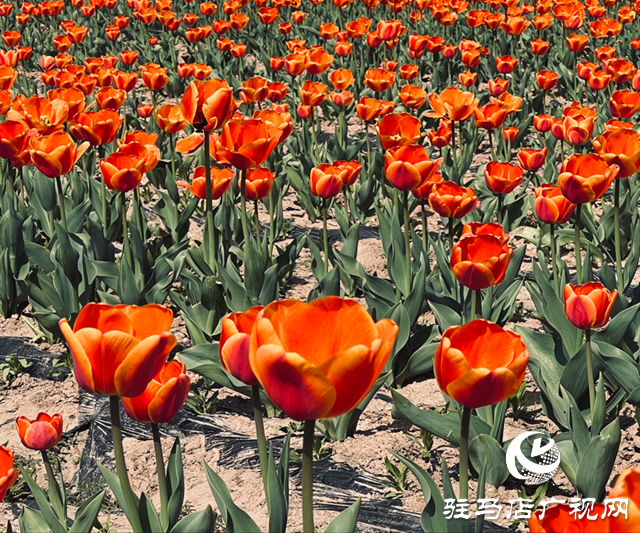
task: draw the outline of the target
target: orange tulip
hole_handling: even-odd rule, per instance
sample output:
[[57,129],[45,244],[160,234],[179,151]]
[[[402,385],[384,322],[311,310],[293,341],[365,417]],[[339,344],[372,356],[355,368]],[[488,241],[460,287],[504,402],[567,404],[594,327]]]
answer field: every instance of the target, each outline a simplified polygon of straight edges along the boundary
[[274,175],[269,169],[262,167],[258,168],[247,170],[247,172],[245,183],[245,196],[248,201],[256,201],[264,198],[268,196],[274,181]]
[[571,506],[567,504],[559,504],[548,506],[543,512],[539,510],[533,513],[528,522],[530,533],[564,533],[568,531],[574,531],[584,533],[602,533],[609,532],[609,526],[610,518],[600,518],[606,513],[605,506],[601,503],[595,503],[590,507],[588,515],[598,518],[592,520],[585,516],[578,518]]
[[50,135],[37,138],[33,138],[30,142],[30,153],[33,164],[46,176],[52,178],[67,174],[71,171],[78,160],[91,144],[87,141],[77,147],[72,138],[65,132],[57,132]]
[[313,194],[324,199],[329,199],[338,195],[344,186],[345,179],[348,174],[348,170],[341,166],[324,163],[313,168],[310,175],[310,187]]
[[41,412],[37,416],[35,420],[31,420],[23,416],[16,418],[15,422],[17,430],[23,445],[30,449],[40,451],[46,451],[57,445],[62,435],[63,419],[60,414],[55,414],[51,416]]
[[[368,97],[362,97],[356,105],[356,113],[360,119],[369,122],[374,121],[382,115],[386,114],[387,104],[388,102]],[[393,104],[391,103],[391,111],[393,108]]]
[[442,174],[438,172],[434,172],[418,187],[411,191],[414,197],[421,200],[427,200],[435,184],[443,182]]
[[364,84],[375,92],[383,92],[392,87],[395,81],[395,74],[394,72],[382,69],[370,69],[365,72]]
[[307,304],[294,300],[286,300],[272,303],[259,313],[251,334],[249,353],[250,365],[256,377],[274,403],[291,418],[301,421],[319,418],[333,418],[349,412],[365,397],[379,376],[390,355],[398,333],[398,326],[387,318],[375,323],[359,302],[333,297],[324,297]]
[[618,293],[616,289],[612,293],[599,282],[590,282],[583,285],[578,285],[566,284],[564,290],[565,313],[570,322],[576,327],[583,330],[600,327],[604,326],[608,321],[615,301]]
[[475,118],[475,125],[480,128],[487,130],[491,130],[501,127],[507,117],[507,111],[502,105],[496,104],[488,104],[482,107],[478,107],[474,110]]
[[406,113],[391,113],[384,116],[376,125],[376,129],[382,145],[385,150],[392,148],[414,144],[419,141],[422,136],[421,130],[421,124],[418,119]]
[[566,39],[567,45],[570,51],[574,53],[578,53],[583,51],[586,47],[589,41],[588,35],[576,34],[570,34]]
[[0,446],[0,503],[4,498],[7,491],[13,486],[19,475],[19,471],[15,468],[13,468],[13,459],[14,455],[12,451],[3,446]]
[[534,115],[533,120],[534,128],[538,131],[542,133],[546,133],[551,130],[553,122],[553,117],[545,114],[539,115]]
[[114,152],[105,159],[100,160],[100,167],[106,186],[111,190],[122,192],[127,192],[136,188],[139,184],[142,178],[145,160],[142,158],[128,155],[118,152]]
[[123,90],[119,90],[108,87],[102,87],[96,94],[96,102],[100,110],[108,109],[117,111],[119,109],[123,106],[126,98],[126,92]]
[[144,84],[150,91],[159,91],[167,85],[168,81],[167,69],[151,63],[147,63],[146,65],[140,67]]
[[531,47],[533,55],[542,55],[546,54],[548,50],[550,45],[550,41],[545,41],[538,39],[533,39],[531,42]]
[[302,105],[312,107],[318,106],[327,99],[327,85],[319,82],[314,82],[310,80],[306,80],[302,86],[299,89]]
[[448,145],[451,141],[452,135],[451,121],[444,119],[440,119],[439,124],[437,130],[429,130],[428,134],[430,143],[434,146],[440,148]]
[[184,364],[176,359],[163,364],[156,376],[149,382],[144,392],[136,397],[124,397],[122,400],[125,411],[130,418],[139,422],[161,424],[167,423],[173,419],[186,401],[190,388],[190,379],[186,374],[186,368]]
[[428,94],[421,87],[414,85],[408,84],[403,86],[399,96],[404,106],[410,109],[418,109],[424,105]]
[[632,467],[624,470],[617,478],[614,486],[609,493],[607,497],[611,499],[616,498],[628,498],[628,517],[626,518],[622,515],[609,518],[610,524],[610,531],[613,533],[633,533],[634,529],[637,529],[637,524],[640,524],[640,468],[636,467]]
[[538,217],[543,223],[550,224],[563,224],[567,222],[575,210],[576,205],[568,200],[562,193],[559,187],[549,184],[542,184],[540,187],[535,189],[536,200],[534,205],[535,211]]
[[612,80],[616,83],[622,84],[632,80],[633,76],[636,74],[637,70],[633,63],[623,58],[619,58],[605,61],[605,66],[608,73],[612,76]]
[[473,189],[462,187],[451,181],[445,181],[440,183],[435,184],[428,198],[429,203],[432,209],[441,216],[447,218],[462,218],[470,212],[475,206],[477,202],[477,198]]
[[469,408],[477,408],[502,402],[517,392],[523,381],[529,357],[529,353],[520,336],[513,332],[504,330],[498,325],[488,321],[477,319],[460,326],[453,326],[446,330],[435,354],[434,370],[438,384],[443,393]]
[[151,104],[146,104],[144,105],[140,105],[137,107],[137,111],[138,115],[142,118],[148,118],[152,115],[153,111],[153,105]]
[[[224,169],[210,168],[212,195],[213,200],[219,199],[227,190],[231,185],[234,173],[231,169]],[[200,166],[195,169],[192,184],[182,181],[177,181],[176,184],[189,190],[197,197],[201,199],[206,199],[206,175],[204,166]]]
[[490,234],[469,235],[462,238],[454,245],[450,262],[451,269],[457,280],[463,285],[472,290],[485,289],[499,283],[503,280],[512,255],[512,248],[505,243],[501,238]]
[[68,117],[69,107],[65,101],[59,100],[50,101],[46,98],[40,97],[36,95],[25,100],[20,105],[18,110],[14,109],[9,110],[7,114],[7,119],[22,122],[29,128],[35,128],[42,135],[47,135],[61,130]]
[[624,119],[630,119],[640,108],[640,93],[627,90],[623,90],[619,91],[615,91],[612,95],[609,101],[609,108],[612,115],[617,118]]
[[619,172],[619,168],[616,164],[609,166],[603,157],[595,154],[588,154],[584,155],[573,155],[564,161],[557,182],[564,196],[570,201],[577,204],[590,203],[600,198],[611,184]]
[[220,163],[233,166],[240,170],[255,168],[262,165],[277,145],[282,134],[282,130],[268,124],[263,120],[257,119],[243,120],[232,120],[226,123],[219,138],[216,138],[214,156]]
[[24,151],[27,147],[30,141],[37,133],[35,130],[27,128],[23,123],[9,120],[0,123],[0,157],[4,159],[11,159]]
[[170,134],[175,134],[187,127],[189,122],[183,115],[180,106],[168,104],[165,104],[156,110],[156,120],[160,129]]
[[507,55],[505,56],[500,56],[496,58],[496,68],[499,73],[503,74],[507,74],[512,73],[515,69],[519,59]]
[[65,318],[58,323],[67,342],[73,360],[75,377],[80,387],[86,391],[92,393],[112,396],[135,397],[141,395],[150,381],[157,375],[177,341],[174,335],[169,332],[173,319],[173,313],[166,307],[154,304],[149,304],[142,307],[122,305],[113,305],[89,303],[82,308],[76,319],[73,331]]
[[502,226],[496,223],[491,223],[472,222],[464,224],[461,233],[461,238],[466,236],[477,235],[491,235],[500,239],[503,243],[507,243],[510,235],[506,234]]
[[86,103],[84,93],[78,89],[72,88],[68,89],[57,89],[48,91],[47,96],[50,101],[59,100],[66,102],[68,109],[68,120],[74,120],[77,115],[84,111]]
[[119,53],[120,59],[124,65],[128,65],[129,66],[134,64],[138,60],[139,55],[137,51],[130,51],[124,50]]
[[415,144],[407,146],[400,146],[387,150],[385,154],[385,175],[391,184],[400,191],[406,191],[418,188],[434,174],[442,163],[443,159],[441,158],[435,161],[430,161],[429,156],[424,147]]
[[540,150],[530,149],[522,149],[517,155],[518,162],[523,169],[527,171],[534,172],[540,169],[545,162],[548,148],[546,147]]
[[640,135],[634,130],[625,128],[607,132],[593,140],[593,146],[596,153],[604,158],[610,166],[615,165],[620,168],[616,178],[625,178],[631,176],[640,170]]
[[475,85],[477,81],[477,73],[467,71],[459,73],[459,80],[461,84],[465,87],[469,88]]
[[609,86],[612,76],[605,71],[601,70],[592,70],[588,72],[587,85],[593,90],[600,91],[605,89]]
[[334,58],[329,54],[320,46],[312,47],[307,55],[305,61],[305,68],[308,73],[314,75],[318,75],[324,73],[330,66]]
[[258,385],[258,380],[253,373],[249,360],[249,353],[250,335],[258,314],[262,311],[263,306],[255,306],[242,313],[232,313],[222,319],[221,325],[222,329],[219,346],[221,362],[225,370],[237,379],[249,386]]
[[269,82],[264,78],[256,76],[249,79],[249,80],[242,82],[241,87],[242,87],[240,95],[241,99],[244,104],[250,104],[264,101],[268,95],[268,86]]
[[488,85],[489,91],[492,95],[497,97],[504,93],[508,89],[509,85],[509,80],[504,80],[501,78],[497,78],[493,79],[488,79]]
[[102,111],[81,113],[77,115],[74,121],[70,123],[69,127],[72,134],[76,139],[89,142],[90,146],[98,146],[110,143],[115,140],[118,130],[123,120],[116,111],[108,109]]
[[472,92],[464,92],[456,88],[446,88],[439,95],[435,93],[429,95],[429,101],[433,111],[426,116],[435,117],[443,117],[447,116],[451,121],[461,122],[466,120],[471,117],[480,100],[476,98]]
[[268,90],[267,99],[275,103],[283,101],[287,95],[287,86],[282,83],[278,82],[272,82],[268,84]]
[[354,77],[352,72],[347,69],[339,69],[332,72],[328,77],[329,81],[336,90],[344,90],[351,86],[354,81]]
[[536,74],[536,81],[539,88],[543,90],[548,91],[553,89],[557,83],[558,79],[558,75],[556,73],[546,70],[542,70]]
[[354,184],[358,177],[363,167],[358,161],[335,161],[332,166],[348,171],[343,179],[344,186],[350,186]]
[[405,64],[401,66],[399,71],[402,78],[407,81],[411,81],[417,78],[419,74],[419,69],[417,65],[409,64]]
[[490,161],[487,165],[484,171],[484,176],[488,189],[495,194],[507,194],[513,191],[519,185],[523,182],[523,169],[516,165],[494,161]]
[[585,145],[592,137],[595,123],[595,118],[591,116],[585,116],[581,114],[579,114],[572,116],[566,115],[563,120],[564,138],[565,141],[575,146]]
[[205,81],[192,81],[183,94],[180,106],[183,116],[198,130],[212,131],[223,127],[236,111],[237,105],[233,96],[233,92],[226,81],[219,79],[213,79]]
[[285,58],[284,63],[284,67],[286,72],[291,76],[297,76],[303,73],[305,69],[306,58],[304,54],[291,53]]

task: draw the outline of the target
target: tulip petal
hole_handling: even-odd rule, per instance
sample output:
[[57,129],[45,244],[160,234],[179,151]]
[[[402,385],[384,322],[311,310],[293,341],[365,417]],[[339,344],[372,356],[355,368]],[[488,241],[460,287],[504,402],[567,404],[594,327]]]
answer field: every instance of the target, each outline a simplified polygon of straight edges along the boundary
[[572,295],[565,303],[565,311],[567,316],[573,325],[580,329],[589,329],[594,325],[597,318],[597,308],[593,301],[588,296],[582,296]]
[[326,297],[315,300],[308,304],[303,306],[287,320],[284,333],[281,337],[283,346],[287,351],[299,354],[315,366],[319,366],[334,355],[345,351],[354,346],[362,345],[370,347],[377,337],[377,328],[372,318],[362,306],[355,300],[346,300],[336,297]]
[[47,422],[40,422],[36,421],[28,428],[23,437],[21,436],[22,441],[25,446],[31,449],[40,451],[49,449],[56,445],[59,439],[58,434],[53,426]]
[[[133,349],[139,345],[140,341],[133,336],[117,331],[113,331],[103,334],[101,352],[93,354],[87,354],[92,361],[92,367],[97,375],[93,376],[96,383],[96,390],[103,394],[110,395],[124,395],[119,393],[119,389],[116,385],[115,377],[121,365],[126,361]],[[132,394],[129,396],[135,396],[138,394]]]
[[128,317],[132,324],[134,329],[133,335],[140,340],[142,340],[153,335],[159,335],[170,330],[173,320],[173,312],[165,306],[154,304],[149,304],[142,306],[115,306],[119,309]]
[[493,371],[483,368],[475,369],[447,385],[447,394],[460,403],[471,408],[477,408],[498,403],[508,398],[517,392],[520,383],[516,376],[508,369],[502,368]]
[[173,378],[160,388],[155,397],[149,404],[148,412],[151,420],[155,423],[168,423],[177,413],[185,402],[189,393],[190,385],[190,379],[184,374],[176,378]]
[[116,330],[133,336],[133,325],[129,318],[121,311],[123,310],[106,304],[98,303],[89,303],[83,307],[78,315],[74,324],[74,331],[78,331],[84,328],[93,328],[98,330],[103,333]]
[[60,321],[59,326],[67,342],[73,360],[74,370],[74,375],[79,386],[84,390],[91,393],[95,392],[95,387],[92,368],[91,361],[86,352],[85,346],[91,351],[96,350],[100,350],[102,339],[102,335],[99,330],[91,328],[86,328],[74,334],[65,318],[64,319]]
[[492,370],[510,365],[514,357],[514,349],[512,341],[504,330],[497,325],[485,320],[474,320],[455,332],[450,337],[452,346],[465,355],[470,368],[485,368]]
[[154,335],[141,341],[127,354],[125,358],[115,371],[114,380],[115,388],[119,396],[135,397],[143,393],[147,385],[158,372],[167,358],[170,352],[177,343],[175,336],[169,332],[161,335]]
[[233,376],[248,385],[256,385],[258,382],[251,368],[249,360],[249,353],[250,335],[242,333],[236,333],[225,342],[220,351],[220,358],[225,369]]
[[336,400],[336,390],[326,377],[316,368],[297,354],[285,352],[281,347],[273,345],[262,345],[255,354],[255,365],[251,365],[268,395],[278,407],[294,420],[301,421],[326,417]]
[[126,414],[132,419],[141,422],[150,423],[151,421],[149,414],[149,405],[162,386],[162,384],[153,378],[147,386],[142,394],[135,397],[122,397],[122,401]]

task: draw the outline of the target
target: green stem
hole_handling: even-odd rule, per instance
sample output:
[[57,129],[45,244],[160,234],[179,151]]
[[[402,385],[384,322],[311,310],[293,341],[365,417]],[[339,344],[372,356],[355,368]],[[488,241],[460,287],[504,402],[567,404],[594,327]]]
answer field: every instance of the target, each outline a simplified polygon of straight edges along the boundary
[[124,256],[130,267],[133,268],[129,238],[126,211],[127,213],[126,192],[121,192],[122,206],[122,214],[123,236],[123,240]]
[[593,369],[592,362],[591,337],[591,333],[590,329],[585,330],[586,352],[587,366],[588,382],[589,392],[590,408],[591,416],[593,417],[595,410],[595,386]]
[[580,220],[582,204],[578,204],[575,213],[575,254],[576,268],[577,284],[582,284],[582,270],[581,247]]
[[476,297],[475,300],[475,318],[480,319],[482,319],[482,295],[481,290],[475,290],[473,291]]
[[138,186],[134,190],[134,203],[135,211],[134,209],[136,220],[136,225],[139,232],[140,238],[144,241],[145,237],[145,233],[143,230],[143,226],[141,204],[140,195]]
[[124,455],[119,410],[119,396],[110,396],[110,408],[114,454],[116,461],[117,472],[125,504],[127,508],[127,518],[128,518],[134,533],[144,533],[140,520],[138,510],[135,501],[134,494],[131,488]]
[[273,257],[273,249],[276,236],[275,233],[276,227],[275,229],[274,211],[275,209],[273,197],[273,191],[271,191],[269,195],[269,215],[270,219],[269,234],[269,257]]
[[477,291],[473,290],[471,290],[471,320],[475,320],[477,318],[476,309],[477,305],[476,303],[477,295]]
[[555,228],[555,224],[550,224],[550,245],[551,251],[552,273],[554,283],[556,295],[560,299],[560,291],[558,275],[557,268],[557,261],[556,256],[557,252],[556,249]]
[[410,228],[411,228],[408,204],[409,191],[405,191],[403,200],[404,222],[404,235],[405,247],[406,269],[409,291],[411,290],[412,282],[411,253]]
[[248,228],[247,218],[246,213],[246,170],[240,170],[240,184],[241,206],[241,218],[245,248],[248,242],[250,236]]
[[256,384],[252,386],[252,400],[258,447],[260,464],[264,486],[266,491],[267,471],[267,461],[268,459],[265,433],[262,412],[262,407],[260,397],[260,386]]
[[154,444],[154,448],[157,468],[158,481],[161,505],[161,519],[163,528],[166,532],[169,526],[168,503],[168,499],[167,486],[165,474],[165,468],[162,449],[161,439],[158,424],[152,422],[151,426]]
[[618,286],[618,292],[623,295],[624,291],[623,280],[622,259],[620,236],[620,180],[616,179],[614,183],[614,235],[615,249],[616,267]]
[[427,216],[425,206],[425,202],[423,199],[421,202],[422,233],[422,238],[423,248],[425,252],[427,259],[429,256],[429,236],[427,220]]
[[327,275],[329,268],[329,245],[328,241],[327,218],[327,206],[326,199],[323,198],[322,203],[323,229],[323,240],[324,262],[324,275]]
[[[60,488],[55,477],[50,460],[48,454],[46,450],[41,450],[42,457],[45,468],[50,490],[51,492],[55,493],[55,499],[61,503],[63,500],[62,496],[60,492]],[[66,523],[66,517],[60,516],[58,517],[62,523]]]
[[463,406],[460,437],[460,450],[459,473],[459,482],[460,486],[459,491],[459,498],[462,499],[468,500],[469,489],[468,482],[468,455],[469,433],[471,410],[469,407]]
[[260,234],[260,226],[258,210],[259,206],[258,200],[254,200],[254,219],[256,235],[257,244],[258,244],[260,252],[262,250]]
[[[106,182],[103,175],[101,178],[101,186],[102,190],[101,201],[102,214],[103,230],[103,236],[106,237],[110,220],[107,217],[107,191]],[[98,147],[98,155],[100,161],[104,158],[104,148],[101,144]]]
[[498,202],[497,217],[497,221],[499,225],[502,225],[503,215],[502,217],[503,205],[503,195],[500,193],[498,193]]
[[62,189],[61,179],[59,176],[55,178],[59,200],[59,204],[61,213],[61,219],[62,225],[65,231],[67,231],[66,208],[65,209],[64,195]]
[[343,191],[344,201],[346,216],[348,223],[351,224],[351,217],[349,211],[349,204],[348,187],[344,187]]
[[313,510],[313,453],[314,441],[315,419],[304,421],[303,451],[302,462],[302,500],[303,522],[303,533],[315,533]]
[[448,232],[449,250],[450,254],[452,253],[454,242],[453,244],[454,237],[453,232],[454,234],[454,219],[450,216],[448,219]]
[[[204,156],[205,178],[205,194],[206,226],[208,238],[209,252],[209,263],[214,273],[217,271],[217,253],[214,217],[213,208],[211,174],[210,159],[209,132],[204,131]],[[174,165],[173,148],[172,144],[172,165]],[[172,167],[172,171],[175,169]]]

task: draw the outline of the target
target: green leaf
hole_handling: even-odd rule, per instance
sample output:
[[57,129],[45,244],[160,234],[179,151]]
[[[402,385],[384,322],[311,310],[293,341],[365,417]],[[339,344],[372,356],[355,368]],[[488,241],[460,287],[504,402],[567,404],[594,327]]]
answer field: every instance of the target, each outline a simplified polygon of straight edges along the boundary
[[185,492],[183,463],[179,438],[176,438],[173,445],[168,459],[166,477],[168,501],[168,512],[169,518],[168,529],[171,529],[178,521],[183,505]]
[[461,316],[456,311],[445,305],[430,301],[429,304],[433,312],[436,320],[443,334],[449,327],[459,325],[462,323]]
[[85,533],[91,530],[96,519],[99,513],[106,493],[103,491],[94,495],[85,501],[83,503],[76,513],[75,520],[73,526],[69,529],[69,533]]
[[34,510],[24,504],[18,519],[19,528],[21,532],[36,533],[50,533],[50,530],[45,519],[40,511]]
[[471,462],[476,472],[482,472],[485,468],[486,482],[497,488],[508,478],[509,474],[506,464],[506,454],[504,450],[496,440],[489,435],[481,434],[471,440],[469,452]]
[[576,477],[576,489],[583,498],[595,498],[598,502],[604,498],[606,486],[616,459],[621,439],[620,420],[617,418],[602,431],[601,435],[591,440],[580,461]]
[[355,503],[343,511],[328,524],[324,532],[325,533],[353,533],[357,525],[357,522],[361,501],[359,497]]
[[217,516],[209,504],[204,510],[188,515],[178,522],[170,531],[170,533],[210,533],[215,530],[215,524]]
[[66,533],[66,523],[64,526],[53,512],[49,504],[43,491],[32,478],[27,471],[20,467],[20,471],[22,476],[27,483],[35,499],[43,518],[46,522],[53,533]]
[[[459,412],[455,411],[442,414],[437,413],[432,410],[421,410],[413,404],[406,398],[394,390],[390,390],[393,399],[392,418],[399,420],[405,420],[455,445],[459,445],[461,420]],[[488,424],[476,416],[472,416],[470,426],[470,440],[481,434],[490,434],[491,428]]]
[[627,331],[637,314],[640,307],[639,303],[620,312],[609,322],[605,328],[593,333],[593,340],[605,342],[614,346],[618,346],[623,339]]
[[139,506],[139,513],[141,524],[145,533],[161,533],[164,531],[157,513],[152,503],[143,492],[140,497]]
[[[97,465],[110,488],[117,500],[119,505],[127,517],[130,523],[129,513],[118,476],[106,468],[98,462]],[[134,493],[135,504],[138,505],[139,499]]]
[[227,527],[227,533],[261,533],[260,529],[257,525],[247,513],[241,509],[234,503],[228,488],[224,481],[211,469],[204,459],[203,464],[208,482],[217,504],[223,519]]
[[273,449],[270,442],[268,453],[266,492],[266,497],[269,514],[269,532],[286,531],[288,512],[288,505],[285,499],[281,482],[276,470]]

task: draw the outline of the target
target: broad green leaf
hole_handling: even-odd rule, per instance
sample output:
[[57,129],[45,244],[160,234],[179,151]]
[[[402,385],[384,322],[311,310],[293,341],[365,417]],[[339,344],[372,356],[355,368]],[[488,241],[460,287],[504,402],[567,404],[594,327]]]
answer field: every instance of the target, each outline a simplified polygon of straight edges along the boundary
[[356,527],[361,501],[359,497],[356,502],[343,511],[328,524],[323,533],[354,533]]

